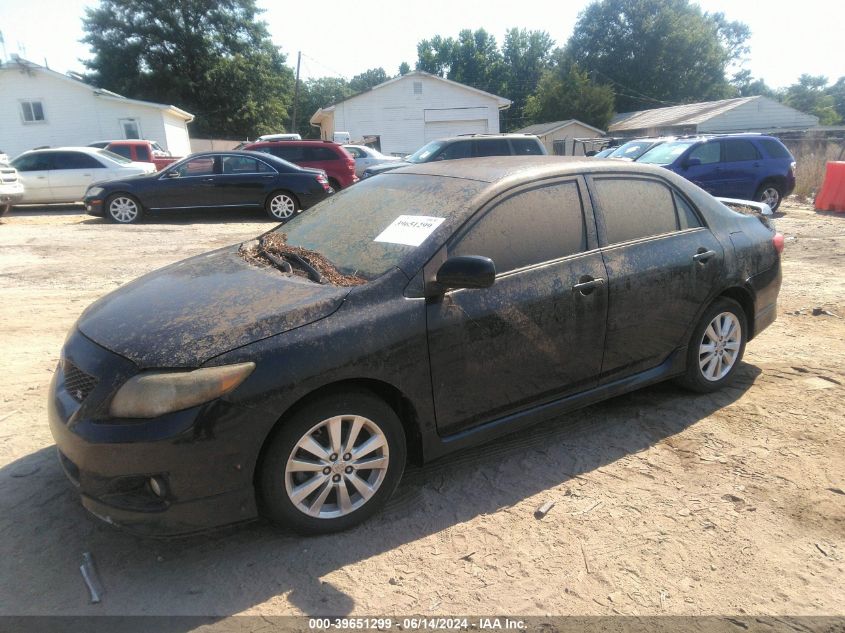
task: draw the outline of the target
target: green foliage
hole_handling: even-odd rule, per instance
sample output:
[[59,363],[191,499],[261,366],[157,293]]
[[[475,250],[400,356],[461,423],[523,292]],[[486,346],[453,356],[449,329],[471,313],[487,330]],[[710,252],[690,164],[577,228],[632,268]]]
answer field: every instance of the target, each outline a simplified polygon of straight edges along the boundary
[[[788,87],[783,100],[785,104],[806,113],[818,116],[820,125],[834,125],[842,121],[842,116],[837,112],[835,96],[828,91],[827,87],[828,79],[823,76],[814,76],[807,74],[802,74],[797,83]],[[843,77],[837,84],[843,83]]]
[[502,49],[502,56],[505,69],[505,94],[512,102],[511,108],[503,112],[503,131],[511,131],[524,127],[529,123],[525,110],[528,98],[536,89],[544,71],[550,67],[553,41],[549,34],[544,31],[528,31],[524,29],[512,28],[507,31]]
[[708,14],[687,0],[598,0],[586,8],[580,15],[566,47],[567,52],[578,66],[596,80],[614,86],[618,111],[626,111],[651,108],[680,103],[725,98],[733,92],[725,77],[726,69],[747,51],[745,44],[749,34],[748,28],[739,22],[727,22],[722,14]]
[[300,84],[297,129],[292,131],[297,132],[304,138],[319,138],[319,128],[312,127],[309,122],[310,117],[320,108],[328,106],[343,100],[355,93],[344,78],[327,77],[317,79],[310,79]]
[[380,67],[374,69],[370,69],[352,78],[349,83],[349,86],[354,93],[362,92],[382,83],[386,81],[390,78],[384,69]]
[[407,74],[412,71],[411,70],[409,64],[406,62],[402,62],[399,67],[399,76]]
[[101,0],[99,7],[86,9],[83,25],[86,34],[83,41],[91,46],[95,56],[84,64],[90,69],[88,80],[100,87],[134,98],[176,105],[197,115],[192,131],[196,136],[244,137],[282,131],[293,89],[293,73],[285,64],[285,56],[272,44],[265,23],[257,19],[260,11],[253,0],[143,0]]
[[417,69],[455,81],[494,94],[502,94],[505,87],[505,68],[502,54],[499,50],[495,38],[483,29],[473,31],[466,29],[460,32],[457,38],[443,38],[438,35],[429,40],[423,40],[417,45],[418,55]]
[[845,121],[845,76],[839,78],[835,84],[828,89],[828,93],[833,99],[833,107],[841,120]]
[[574,118],[601,129],[606,129],[614,110],[614,92],[610,87],[591,82],[587,74],[562,52],[558,51],[555,56],[555,66],[544,73],[534,93],[528,97],[525,112],[526,117],[534,122],[550,122]]
[[763,96],[771,98],[777,98],[777,94],[761,79],[754,79],[751,74],[750,70],[744,69],[735,73],[730,83],[736,91],[736,96],[740,97],[759,96]]

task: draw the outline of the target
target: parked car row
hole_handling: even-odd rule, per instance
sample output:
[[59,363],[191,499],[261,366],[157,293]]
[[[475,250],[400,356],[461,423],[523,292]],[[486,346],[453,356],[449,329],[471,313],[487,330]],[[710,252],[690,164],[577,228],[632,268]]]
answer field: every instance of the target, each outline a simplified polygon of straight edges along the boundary
[[731,134],[637,139],[627,142],[616,148],[603,150],[594,156],[634,161],[662,166],[688,179],[715,196],[751,200],[767,204],[774,212],[785,198],[794,191],[796,163],[792,155],[778,138],[759,134]]

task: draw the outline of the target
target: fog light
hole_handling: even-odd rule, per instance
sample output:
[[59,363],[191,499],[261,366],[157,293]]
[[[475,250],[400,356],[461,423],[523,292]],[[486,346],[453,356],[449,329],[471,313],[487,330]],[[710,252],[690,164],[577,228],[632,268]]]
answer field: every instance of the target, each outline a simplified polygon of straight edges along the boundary
[[164,481],[157,477],[151,477],[148,482],[151,490],[156,496],[160,498],[164,498],[166,493],[166,487]]

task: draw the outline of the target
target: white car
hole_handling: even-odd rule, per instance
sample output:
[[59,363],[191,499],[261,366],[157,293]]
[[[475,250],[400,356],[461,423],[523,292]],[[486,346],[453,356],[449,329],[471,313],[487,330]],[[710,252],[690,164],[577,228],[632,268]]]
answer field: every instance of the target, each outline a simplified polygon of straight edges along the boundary
[[355,174],[360,178],[365,169],[371,166],[382,163],[397,161],[402,159],[399,157],[387,156],[376,150],[367,146],[346,144],[342,146],[353,156],[355,163]]
[[24,194],[24,188],[16,170],[5,162],[0,162],[0,217],[6,214],[11,208],[15,204],[19,203]]
[[106,150],[88,147],[61,147],[26,151],[12,160],[11,165],[16,168],[25,190],[19,204],[46,203],[69,203],[81,201],[87,188],[91,183],[155,172],[155,165],[151,163],[134,162]]

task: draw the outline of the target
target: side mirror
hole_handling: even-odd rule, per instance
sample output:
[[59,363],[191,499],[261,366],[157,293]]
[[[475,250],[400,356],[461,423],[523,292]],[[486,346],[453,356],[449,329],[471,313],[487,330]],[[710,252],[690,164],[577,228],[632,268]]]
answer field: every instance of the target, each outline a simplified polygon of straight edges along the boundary
[[167,172],[164,176],[164,178],[171,179],[179,178],[180,176],[179,172],[175,170]]
[[696,157],[691,157],[693,158],[689,158],[684,161],[684,167],[687,168],[701,165],[701,161],[700,159]]
[[495,282],[496,270],[494,262],[488,257],[469,255],[471,256],[455,256],[448,259],[441,265],[436,274],[436,281],[441,290],[450,289],[473,289],[490,287]]

